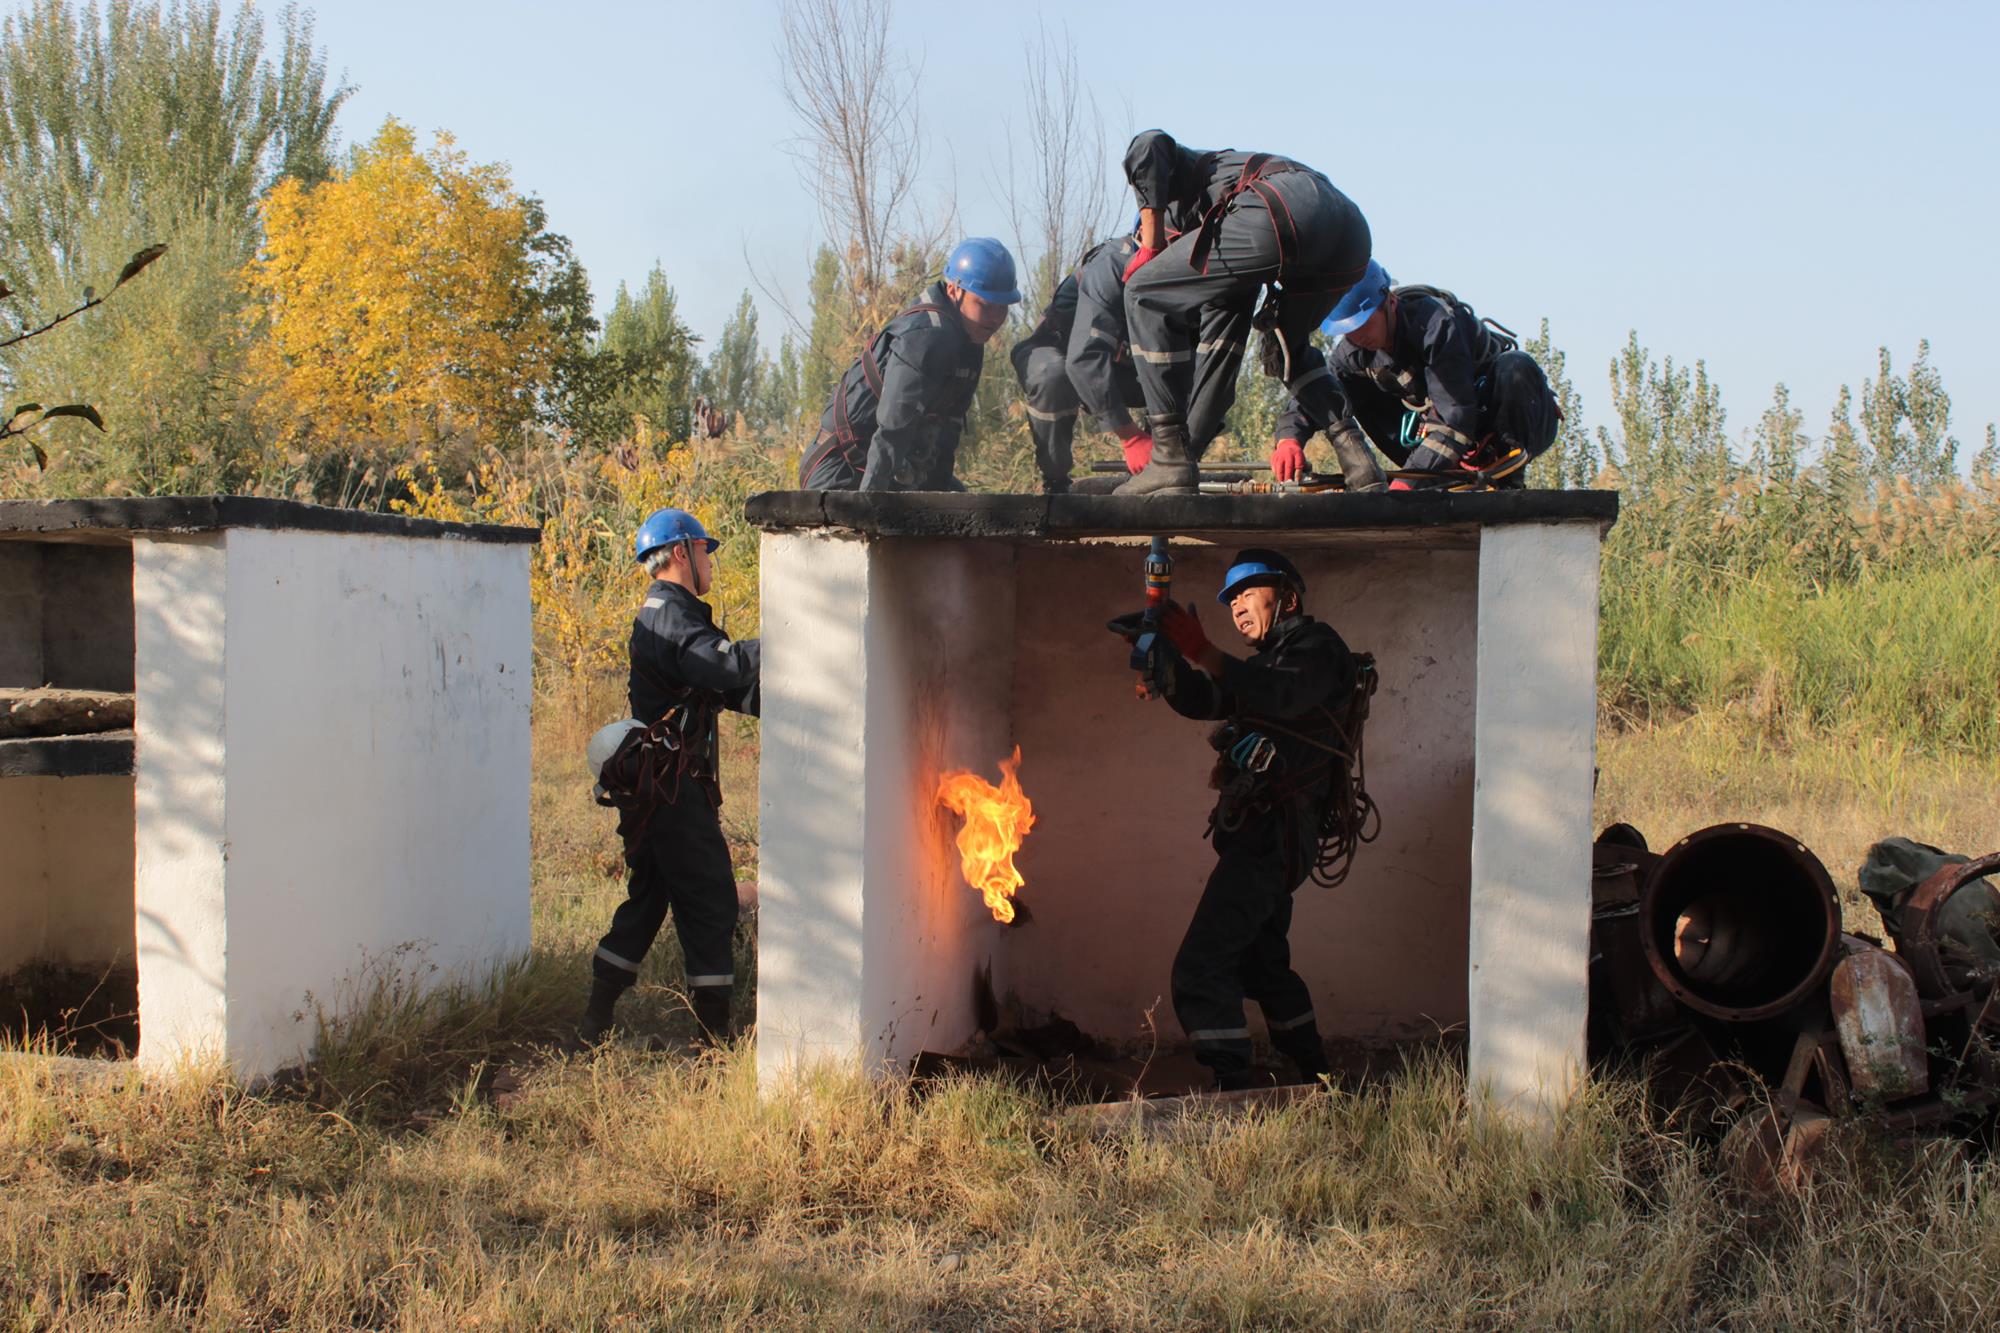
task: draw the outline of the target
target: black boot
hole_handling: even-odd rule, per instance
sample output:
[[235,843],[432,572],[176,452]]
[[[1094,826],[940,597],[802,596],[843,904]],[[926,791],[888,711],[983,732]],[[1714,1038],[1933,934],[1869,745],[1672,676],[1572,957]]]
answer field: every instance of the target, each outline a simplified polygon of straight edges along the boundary
[[1117,487],[1114,495],[1190,495],[1198,493],[1198,454],[1191,449],[1184,422],[1160,416],[1152,422],[1153,449],[1149,463],[1143,470]]
[[731,993],[729,989],[717,987],[700,987],[692,990],[691,1006],[700,1029],[700,1040],[703,1045],[711,1047],[726,1044],[732,1039],[731,1022]]
[[1269,1079],[1264,1077],[1256,1069],[1243,1069],[1241,1070],[1218,1071],[1216,1075],[1216,1091],[1225,1093],[1247,1090],[1262,1086],[1269,1086]]
[[1315,1023],[1304,1027],[1285,1032],[1273,1032],[1271,1038],[1274,1048],[1295,1066],[1301,1083],[1314,1083],[1332,1072]]
[[597,1045],[614,1026],[614,1011],[616,1003],[629,984],[598,976],[594,977],[590,995],[585,1012],[576,1029],[578,1038],[587,1045]]
[[1352,494],[1384,491],[1387,485],[1385,476],[1373,457],[1366,437],[1350,417],[1336,423],[1325,432],[1334,452],[1345,482],[1345,489]]

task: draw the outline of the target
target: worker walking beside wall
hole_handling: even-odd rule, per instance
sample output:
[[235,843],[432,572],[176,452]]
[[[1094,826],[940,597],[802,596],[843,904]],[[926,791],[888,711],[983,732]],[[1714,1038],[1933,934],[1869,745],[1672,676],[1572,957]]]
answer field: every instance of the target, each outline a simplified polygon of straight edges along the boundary
[[612,755],[592,754],[604,803],[620,806],[619,828],[629,872],[627,900],[619,906],[593,957],[593,984],[578,1036],[594,1044],[612,1028],[616,1001],[637,979],[642,962],[670,910],[682,950],[690,1004],[706,1041],[727,1040],[734,982],[733,937],[738,915],[737,885],[719,819],[719,714],[724,708],[756,716],[759,710],[760,644],[756,639],[732,642],[718,629],[704,596],[713,585],[713,554],[718,544],[691,513],[669,507],[649,515],[636,534],[635,558],[652,579],[631,628],[628,692],[632,718],[593,737],[593,749],[609,744]]
[[1092,248],[1058,286],[1035,329],[1012,349],[1011,357],[1024,397],[1044,493],[1061,494],[1070,490],[1076,420],[1080,406],[1092,413],[1101,428],[1118,438],[1130,472],[1142,471],[1151,456],[1151,439],[1134,419],[1131,411],[1145,404],[1130,354],[1124,300],[1123,271],[1139,248],[1136,236],[1113,237]]
[[1224,721],[1216,735],[1218,800],[1210,818],[1210,836],[1218,856],[1172,966],[1171,986],[1174,1008],[1200,1062],[1214,1072],[1221,1091],[1251,1085],[1251,1037],[1244,1011],[1245,996],[1260,1004],[1272,1044],[1308,1080],[1328,1071],[1310,991],[1290,964],[1289,932],[1294,892],[1314,869],[1343,743],[1337,722],[1356,688],[1358,664],[1337,632],[1304,612],[1305,581],[1288,558],[1269,549],[1247,549],[1236,555],[1217,600],[1228,606],[1235,626],[1255,652],[1246,660],[1224,654],[1210,643],[1193,611],[1169,603],[1159,627],[1175,651],[1161,653],[1157,687],[1176,712],[1191,719]]
[[[1341,392],[1331,417],[1324,399],[1293,398],[1279,415],[1271,463],[1276,481],[1296,480],[1305,464],[1303,445],[1317,431],[1326,431],[1351,490],[1378,489],[1382,479],[1366,449],[1369,440],[1401,468],[1443,472],[1480,469],[1503,485],[1524,485],[1525,465],[1552,445],[1562,416],[1542,369],[1504,326],[1482,318],[1450,292],[1423,286],[1392,287],[1387,273],[1372,260],[1365,275],[1321,331],[1342,336],[1326,360]],[[1427,484],[1397,480],[1395,490]]]
[[896,316],[871,341],[837,382],[815,438],[801,459],[799,478],[802,489],[927,491],[964,490],[955,475],[956,452],[983,368],[983,347],[1005,323],[1011,306],[1021,300],[1013,257],[997,239],[975,237],[960,242],[948,257],[943,278],[925,290],[918,303]]
[[[1338,396],[1310,335],[1363,275],[1371,255],[1370,229],[1360,210],[1318,171],[1273,154],[1186,149],[1161,130],[1148,130],[1133,138],[1123,164],[1140,206],[1140,247],[1126,268],[1126,314],[1154,446],[1148,467],[1120,487],[1121,494],[1195,494],[1199,460],[1233,402],[1235,381],[1254,324],[1266,329],[1263,367],[1286,383],[1287,391],[1332,419]],[[1261,312],[1255,302],[1268,287],[1271,296]]]

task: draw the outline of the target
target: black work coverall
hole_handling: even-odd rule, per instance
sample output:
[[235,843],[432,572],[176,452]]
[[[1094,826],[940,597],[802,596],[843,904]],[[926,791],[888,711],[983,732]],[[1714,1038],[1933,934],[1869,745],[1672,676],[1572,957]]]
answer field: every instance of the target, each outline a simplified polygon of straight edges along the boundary
[[[954,476],[955,454],[983,367],[983,348],[972,341],[940,282],[925,290],[917,305],[893,318],[849,367],[836,386],[815,439],[800,461],[800,486],[805,489],[849,490],[964,490]],[[878,394],[865,363],[872,364]]]
[[1359,209],[1318,172],[1285,158],[1230,150],[1200,151],[1182,147],[1161,130],[1147,130],[1132,139],[1123,166],[1141,207],[1163,210],[1169,222],[1189,227],[1125,285],[1131,345],[1149,413],[1156,421],[1181,423],[1197,456],[1219,430],[1230,407],[1259,292],[1270,283],[1282,292],[1276,328],[1290,354],[1286,386],[1293,395],[1330,415],[1339,397],[1309,337],[1363,272],[1372,254],[1369,226]]
[[1210,821],[1218,857],[1173,964],[1171,986],[1174,1008],[1200,1062],[1215,1072],[1222,1087],[1234,1086],[1250,1069],[1251,1043],[1242,1005],[1246,996],[1259,1002],[1273,1046],[1310,1075],[1326,1068],[1310,992],[1290,964],[1289,932],[1293,893],[1312,868],[1332,776],[1329,753],[1308,741],[1265,726],[1265,718],[1304,736],[1331,738],[1326,710],[1340,708],[1355,687],[1356,667],[1349,649],[1331,626],[1297,613],[1276,623],[1248,660],[1227,659],[1217,680],[1168,651],[1162,694],[1178,713],[1197,720],[1228,720],[1221,773],[1238,773],[1226,760],[1226,743],[1253,733],[1265,734],[1277,748],[1277,759],[1242,792],[1223,791]]
[[[1379,449],[1399,465],[1429,469],[1449,467],[1460,461],[1489,462],[1516,446],[1532,457],[1547,450],[1560,424],[1555,397],[1540,367],[1526,352],[1505,349],[1467,306],[1426,294],[1398,294],[1390,312],[1390,347],[1380,351],[1359,348],[1343,339],[1330,353],[1327,362],[1345,401],[1333,417],[1320,416],[1324,404],[1288,401],[1277,422],[1277,438],[1304,442],[1350,413]],[[1421,442],[1414,448],[1402,439],[1405,410],[1420,413]],[[1504,480],[1516,486],[1524,483],[1519,471]]]
[[1011,359],[1023,391],[1035,445],[1037,465],[1046,490],[1067,490],[1073,462],[1072,444],[1078,407],[1088,408],[1105,431],[1121,436],[1132,429],[1131,408],[1144,402],[1128,350],[1122,272],[1138,245],[1130,236],[1107,240],[1087,252],[1075,271],[1060,283],[1034,331],[1012,349]]
[[685,587],[657,579],[650,586],[631,630],[628,693],[633,718],[652,724],[677,705],[691,705],[681,737],[690,761],[670,799],[649,809],[622,810],[619,828],[630,873],[627,900],[619,906],[592,959],[594,977],[629,988],[671,907],[684,958],[685,980],[696,1015],[711,1032],[726,1028],[734,979],[732,941],[739,908],[735,880],[718,816],[717,715],[720,706],[755,716],[759,709],[760,641],[731,642],[715,625],[710,607]]

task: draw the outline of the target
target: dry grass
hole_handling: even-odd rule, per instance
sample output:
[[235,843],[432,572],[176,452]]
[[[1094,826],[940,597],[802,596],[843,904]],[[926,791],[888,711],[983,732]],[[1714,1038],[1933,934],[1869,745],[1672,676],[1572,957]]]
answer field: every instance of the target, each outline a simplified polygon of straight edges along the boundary
[[[753,1328],[1028,1329],[1981,1327],[2000,1305],[2000,1169],[1941,1148],[1899,1157],[1859,1139],[1809,1195],[1754,1208],[1728,1196],[1699,1147],[1648,1130],[1624,1087],[1597,1088],[1549,1136],[1523,1135],[1468,1111],[1456,1073],[1428,1062],[1374,1087],[1205,1126],[1174,1142],[1092,1138],[1032,1092],[969,1078],[921,1091],[824,1071],[782,1096],[759,1099],[747,1049],[695,1061],[680,1051],[688,1022],[664,984],[677,970],[670,935],[650,961],[630,1041],[586,1058],[531,1049],[575,1012],[590,946],[620,894],[609,814],[589,805],[572,756],[617,692],[605,684],[538,717],[536,779],[537,955],[493,984],[414,1003],[385,990],[362,1020],[332,1033],[316,1079],[252,1096],[210,1072],[143,1087],[127,1073],[82,1083],[35,1062],[0,1062],[0,1328]],[[1868,837],[1895,830],[1963,846],[1993,838],[1992,768],[1896,753],[1858,764],[1851,746],[1778,747],[1699,720],[1602,737],[1600,811],[1669,840],[1724,813],[1786,826],[1820,847],[1843,879]],[[752,728],[729,745],[732,839],[749,855]],[[523,1086],[496,1096],[492,1071],[506,1062]]]
[[2000,849],[2000,758],[1925,753],[1912,744],[1867,737],[1795,734],[1779,740],[1739,710],[1691,715],[1672,722],[1606,728],[1599,736],[1598,826],[1622,820],[1643,830],[1656,851],[1705,826],[1728,819],[1762,823],[1795,835],[1822,858],[1840,891],[1850,929],[1877,930],[1877,917],[1856,886],[1857,870],[1870,843],[1898,834],[1971,855]]
[[1999,1298],[2000,1180],[1947,1154],[1890,1173],[1864,1157],[1832,1173],[1813,1195],[1754,1212],[1725,1197],[1696,1151],[1643,1130],[1617,1090],[1585,1098],[1551,1136],[1523,1136],[1467,1112],[1452,1073],[1424,1066],[1358,1097],[1339,1094],[1207,1128],[1175,1143],[1093,1139],[1024,1092],[967,1079],[919,1097],[830,1073],[761,1101],[747,1053],[693,1062],[629,1047],[548,1066],[504,1108],[469,1097],[425,1133],[358,1124],[299,1100],[249,1097],[210,1077],[168,1088],[78,1087],[19,1066],[0,1069],[3,1304],[13,1327],[558,1328],[1051,1328],[1974,1327]]

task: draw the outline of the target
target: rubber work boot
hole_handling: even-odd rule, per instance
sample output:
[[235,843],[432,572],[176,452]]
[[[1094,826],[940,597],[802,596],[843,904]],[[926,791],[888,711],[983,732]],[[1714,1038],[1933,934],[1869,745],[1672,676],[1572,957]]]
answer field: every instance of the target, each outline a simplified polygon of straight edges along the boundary
[[699,1039],[702,1045],[709,1047],[726,1044],[731,1038],[731,993],[727,988],[701,987],[692,990],[691,1005],[700,1030]]
[[614,1025],[614,1008],[625,987],[615,982],[598,976],[594,980],[583,1018],[577,1023],[576,1036],[586,1045],[593,1046],[601,1042]]
[[1334,452],[1349,493],[1366,493],[1384,491],[1387,485],[1385,476],[1374,458],[1367,439],[1350,417],[1339,422],[1325,432]]
[[1309,1025],[1301,1031],[1272,1034],[1272,1043],[1275,1049],[1296,1067],[1301,1083],[1314,1083],[1332,1072],[1316,1027]]
[[1143,470],[1118,486],[1113,493],[1120,496],[1175,495],[1198,494],[1198,456],[1191,450],[1184,422],[1165,418],[1155,418],[1152,428],[1153,447],[1150,460]]

